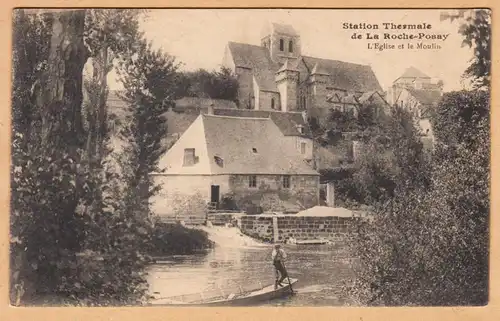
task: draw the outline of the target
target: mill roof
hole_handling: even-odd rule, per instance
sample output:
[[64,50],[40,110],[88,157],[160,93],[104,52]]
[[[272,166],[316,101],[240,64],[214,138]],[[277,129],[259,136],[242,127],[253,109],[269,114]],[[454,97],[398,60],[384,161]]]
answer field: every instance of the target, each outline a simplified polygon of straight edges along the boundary
[[[279,129],[271,119],[265,118],[234,117],[210,115],[200,115],[203,125],[206,143],[212,174],[267,174],[284,175],[288,174],[303,175],[320,175],[307,164],[292,142],[285,140]],[[190,135],[187,131],[184,135]]]

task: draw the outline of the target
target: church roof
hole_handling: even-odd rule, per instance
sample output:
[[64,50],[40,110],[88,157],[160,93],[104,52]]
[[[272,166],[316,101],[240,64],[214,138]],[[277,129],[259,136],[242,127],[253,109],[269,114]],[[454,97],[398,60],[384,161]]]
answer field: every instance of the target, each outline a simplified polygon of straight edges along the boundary
[[270,22],[272,23],[265,24],[263,29],[261,31],[261,38],[263,38],[273,33],[286,34],[284,35],[295,36],[299,36],[299,35],[292,25],[279,23],[274,23]]
[[274,122],[268,118],[257,118],[231,117],[208,115],[201,115],[208,154],[212,174],[270,174],[319,175],[304,161],[302,156],[291,141],[286,140]]
[[337,89],[362,92],[374,90],[381,91],[382,89],[373,71],[370,66],[345,62],[336,60],[325,59],[306,56],[303,56],[303,60],[309,70],[312,70],[316,65],[316,70],[329,75],[330,79],[329,85]]
[[260,89],[266,91],[278,92],[275,80],[275,74],[279,67],[277,64],[272,61],[269,51],[264,47],[253,45],[233,42],[229,42],[228,47],[231,53],[235,66],[251,69],[253,74]]
[[319,74],[324,75],[328,75],[328,73],[327,71],[322,69],[318,64],[317,62],[312,69],[311,72],[312,75]]
[[297,66],[297,62],[295,58],[295,61],[291,61],[290,59],[286,59],[282,66],[279,68],[278,73],[284,71],[298,71]]
[[274,32],[289,35],[294,36],[298,36],[298,34],[294,28],[291,25],[287,24],[273,23],[271,24],[274,31]]
[[414,67],[408,67],[404,72],[398,79],[401,78],[432,78],[430,77]]

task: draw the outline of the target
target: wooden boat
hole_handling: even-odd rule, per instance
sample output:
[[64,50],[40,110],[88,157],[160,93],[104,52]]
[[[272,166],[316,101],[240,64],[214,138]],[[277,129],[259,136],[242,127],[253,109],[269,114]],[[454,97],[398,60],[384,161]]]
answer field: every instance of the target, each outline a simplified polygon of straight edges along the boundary
[[328,244],[329,242],[328,240],[324,239],[317,239],[313,240],[297,240],[295,243],[295,244],[300,245],[319,245]]
[[[245,306],[257,304],[279,298],[282,298],[292,294],[288,280],[285,280],[282,287],[275,288],[274,284],[266,286],[259,285],[252,290],[244,289],[240,286],[237,291],[219,290],[219,295],[211,296],[209,292],[202,293],[183,295],[173,297],[159,298],[152,300],[150,305],[159,306]],[[298,282],[298,279],[294,279],[290,278],[290,282],[292,286]]]

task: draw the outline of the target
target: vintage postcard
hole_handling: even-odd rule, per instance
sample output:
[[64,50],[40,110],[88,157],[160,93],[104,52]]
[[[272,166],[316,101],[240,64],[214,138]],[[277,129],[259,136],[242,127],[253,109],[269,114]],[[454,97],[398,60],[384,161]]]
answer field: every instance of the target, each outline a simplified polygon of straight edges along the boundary
[[488,9],[129,9],[118,8],[18,9],[12,10],[12,47],[9,296],[13,307],[146,307],[449,307],[486,306],[490,301],[490,111],[492,12]]

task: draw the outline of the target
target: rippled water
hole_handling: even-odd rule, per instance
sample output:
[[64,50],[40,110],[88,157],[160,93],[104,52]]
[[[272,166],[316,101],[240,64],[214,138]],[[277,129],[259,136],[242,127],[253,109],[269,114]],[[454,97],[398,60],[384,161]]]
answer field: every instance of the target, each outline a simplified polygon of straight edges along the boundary
[[[261,284],[272,284],[274,280],[274,270],[270,260],[272,247],[240,248],[217,247],[208,253],[188,256],[176,256],[167,259],[160,264],[152,265],[149,270],[149,277],[150,291],[157,297],[166,297],[234,287],[239,285],[245,287]],[[285,245],[283,249],[287,250],[288,258],[286,267],[291,277],[300,279],[294,288],[298,294],[294,296],[269,302],[264,302],[260,305],[323,306],[336,306],[343,305],[345,301],[340,292],[340,282],[351,274],[350,262],[346,257],[344,251],[339,247],[328,245]]]

